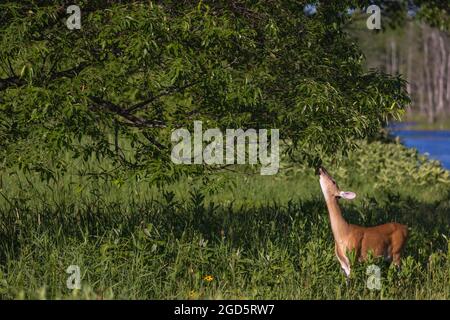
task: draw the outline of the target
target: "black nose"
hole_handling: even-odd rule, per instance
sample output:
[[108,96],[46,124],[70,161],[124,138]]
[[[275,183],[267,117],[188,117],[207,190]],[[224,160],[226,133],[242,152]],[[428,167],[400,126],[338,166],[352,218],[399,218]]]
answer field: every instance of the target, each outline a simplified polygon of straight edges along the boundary
[[317,175],[320,175],[323,169],[322,166],[318,166],[315,171],[316,176]]

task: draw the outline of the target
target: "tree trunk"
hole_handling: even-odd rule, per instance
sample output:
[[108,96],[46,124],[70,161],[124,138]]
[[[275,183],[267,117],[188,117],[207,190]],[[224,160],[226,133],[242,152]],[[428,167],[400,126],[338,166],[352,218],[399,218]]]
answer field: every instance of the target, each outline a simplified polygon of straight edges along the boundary
[[391,67],[390,74],[395,75],[398,71],[397,52],[396,47],[396,42],[394,38],[391,38],[390,41],[391,60]]
[[407,109],[407,113],[409,116],[411,115],[413,110],[412,109],[414,106],[412,102],[413,102],[413,93],[412,86],[413,78],[414,78],[412,74],[413,46],[413,44],[412,31],[413,33],[411,21],[409,24],[408,22],[408,35],[407,33],[408,41],[408,48],[406,66],[407,87],[406,88],[408,93],[411,97],[412,99],[411,104]]
[[[450,108],[450,52],[447,56],[447,78],[446,95],[446,99],[447,109]],[[450,113],[450,110],[446,110],[449,111]],[[450,43],[449,46],[450,48]]]
[[437,114],[444,115],[445,112],[444,105],[445,94],[444,89],[444,82],[446,62],[446,55],[447,57],[443,36],[439,31],[435,31],[436,34],[435,39],[437,40],[439,49],[439,54],[435,53],[438,58],[435,62],[436,72],[435,76],[436,78],[437,86],[436,90],[437,100],[436,98],[437,103],[436,110]]
[[434,90],[433,81],[431,73],[429,54],[429,39],[430,41],[429,31],[427,27],[423,25],[422,29],[423,31],[423,39],[424,61],[425,83],[425,92],[428,98],[427,104],[427,108],[428,122],[430,123],[434,123],[436,118],[435,112],[434,95]]

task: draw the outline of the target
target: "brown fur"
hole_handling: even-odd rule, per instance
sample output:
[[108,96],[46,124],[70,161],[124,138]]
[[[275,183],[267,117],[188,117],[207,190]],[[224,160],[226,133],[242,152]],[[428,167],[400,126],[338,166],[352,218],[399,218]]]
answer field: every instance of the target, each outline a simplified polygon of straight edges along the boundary
[[406,243],[408,232],[407,226],[394,222],[372,227],[364,227],[356,225],[348,224],[343,217],[337,200],[343,197],[349,199],[353,199],[356,195],[350,192],[342,192],[333,179],[322,166],[319,170],[321,188],[326,201],[335,243],[335,253],[346,275],[350,276],[350,263],[346,254],[351,251],[355,252],[357,260],[364,261],[367,257],[370,251],[374,257],[384,257],[387,261],[392,261],[395,265],[400,266],[402,251]]

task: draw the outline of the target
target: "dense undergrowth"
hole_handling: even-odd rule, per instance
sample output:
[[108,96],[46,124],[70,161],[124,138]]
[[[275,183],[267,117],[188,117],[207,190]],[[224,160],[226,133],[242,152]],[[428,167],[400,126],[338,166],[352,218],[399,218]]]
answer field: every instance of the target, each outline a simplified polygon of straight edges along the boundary
[[[377,259],[354,267],[350,286],[346,285],[345,278],[334,255],[334,245],[325,204],[321,194],[317,178],[312,169],[285,164],[277,176],[230,173],[217,174],[206,186],[199,181],[187,178],[164,188],[156,188],[144,182],[128,181],[117,183],[68,174],[54,181],[45,182],[32,175],[9,171],[1,172],[0,219],[0,298],[167,299],[216,299],[220,298],[241,299],[448,299],[450,295],[450,175],[437,164],[397,143],[363,143],[359,150],[327,167],[343,189],[356,192],[359,196],[352,202],[342,202],[344,216],[349,222],[367,226],[393,221],[407,224],[411,231],[400,271]],[[81,290],[69,290],[66,286],[68,265],[79,265],[83,284]],[[381,290],[368,290],[366,267],[374,263],[381,268]]]

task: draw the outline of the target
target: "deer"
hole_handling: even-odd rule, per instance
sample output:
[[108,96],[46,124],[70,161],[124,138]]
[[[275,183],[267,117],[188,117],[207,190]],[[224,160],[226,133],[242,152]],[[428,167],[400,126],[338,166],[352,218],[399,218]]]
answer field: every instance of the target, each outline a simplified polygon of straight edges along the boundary
[[349,257],[346,254],[352,251],[356,254],[356,261],[361,262],[366,260],[370,251],[373,257],[382,257],[387,261],[393,262],[399,268],[401,264],[401,257],[408,235],[408,226],[399,223],[393,222],[371,227],[366,227],[350,224],[343,217],[338,201],[340,199],[353,200],[356,196],[355,192],[341,191],[335,181],[324,167],[320,166],[317,170],[320,184],[325,200],[329,215],[333,235],[335,242],[335,254],[347,279],[347,285],[349,282],[351,269]]

